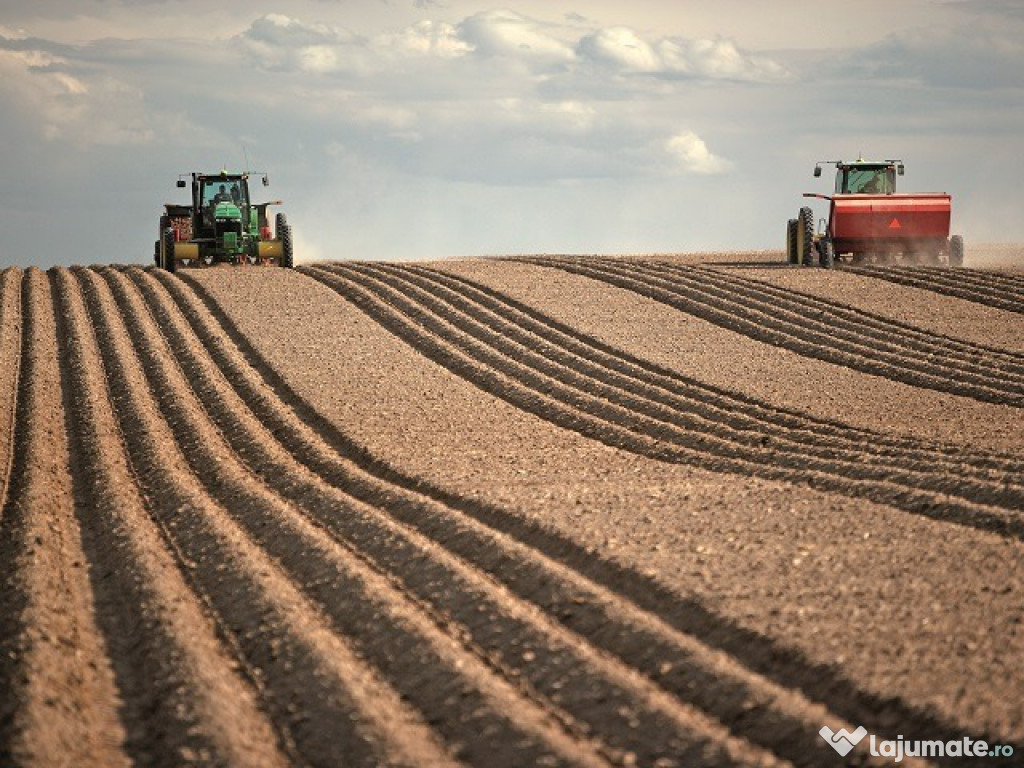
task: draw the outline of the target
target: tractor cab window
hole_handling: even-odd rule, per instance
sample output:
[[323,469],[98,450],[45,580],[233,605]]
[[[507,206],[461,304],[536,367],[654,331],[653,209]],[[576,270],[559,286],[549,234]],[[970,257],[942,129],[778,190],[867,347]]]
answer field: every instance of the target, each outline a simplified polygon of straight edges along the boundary
[[201,205],[205,208],[212,207],[221,202],[231,202],[240,207],[247,205],[244,188],[238,180],[228,180],[216,179],[203,182]]
[[895,187],[895,171],[891,168],[884,166],[880,167],[855,167],[841,169],[837,174],[836,192],[843,194],[892,194]]

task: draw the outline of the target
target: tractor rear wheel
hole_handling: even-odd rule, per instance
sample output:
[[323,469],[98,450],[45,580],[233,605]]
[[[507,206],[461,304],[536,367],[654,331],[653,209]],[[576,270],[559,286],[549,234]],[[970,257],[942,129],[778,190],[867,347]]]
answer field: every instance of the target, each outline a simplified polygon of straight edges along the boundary
[[290,225],[285,224],[279,231],[282,244],[282,266],[291,270],[294,266],[292,231]]
[[802,207],[799,212],[797,223],[797,252],[798,262],[806,266],[812,266],[814,261],[814,248],[813,237],[814,223],[812,210],[808,207]]
[[787,224],[786,239],[786,251],[789,264],[799,264],[797,252],[797,219],[790,219]]
[[287,223],[286,213],[277,213],[275,219],[275,237],[282,243],[282,257],[280,266],[290,269],[294,267],[293,244],[291,227]]
[[948,260],[950,267],[962,267],[964,258],[964,245],[962,236],[958,235],[954,235],[950,238]]

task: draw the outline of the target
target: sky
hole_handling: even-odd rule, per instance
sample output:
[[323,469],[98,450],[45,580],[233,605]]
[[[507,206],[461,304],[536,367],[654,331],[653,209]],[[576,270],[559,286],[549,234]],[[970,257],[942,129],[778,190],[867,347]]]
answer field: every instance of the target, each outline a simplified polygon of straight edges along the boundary
[[971,242],[1024,242],[1024,0],[775,0],[771,3],[733,0],[279,0],[0,0],[0,223],[0,266],[150,262],[163,204],[187,202],[187,192],[174,187],[180,174],[244,169],[269,174],[270,187],[255,186],[254,198],[280,200],[294,230],[297,259],[421,259],[527,253],[638,253],[783,248],[785,224],[803,202],[801,192],[830,192],[831,180],[811,177],[815,161],[863,157],[905,161],[902,190],[953,194],[953,229]]

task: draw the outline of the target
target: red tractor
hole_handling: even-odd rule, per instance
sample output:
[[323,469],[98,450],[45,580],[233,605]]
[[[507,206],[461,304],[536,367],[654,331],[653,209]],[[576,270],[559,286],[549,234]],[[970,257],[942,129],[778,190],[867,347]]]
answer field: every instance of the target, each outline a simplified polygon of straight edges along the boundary
[[817,260],[820,266],[830,269],[836,259],[848,258],[855,263],[870,260],[945,263],[951,266],[962,266],[964,253],[963,238],[957,234],[950,237],[951,195],[943,193],[896,194],[896,176],[904,176],[904,163],[898,160],[868,161],[861,158],[854,162],[821,161],[815,165],[814,176],[820,177],[823,163],[836,165],[835,193],[831,196],[805,192],[804,197],[825,199],[830,202],[829,218],[823,232],[815,233],[813,212],[810,207],[801,207],[797,218],[787,221],[787,255],[789,263],[810,266]]

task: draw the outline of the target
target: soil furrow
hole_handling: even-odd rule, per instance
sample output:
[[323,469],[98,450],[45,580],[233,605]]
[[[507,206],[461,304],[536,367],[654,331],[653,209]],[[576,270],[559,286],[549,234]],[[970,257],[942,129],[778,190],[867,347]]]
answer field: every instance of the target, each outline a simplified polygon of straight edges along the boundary
[[[212,332],[215,323],[193,320],[193,328],[224,369],[228,380],[248,386],[244,372],[252,364],[259,376],[254,389],[243,394],[248,403],[261,402],[261,396],[276,393],[303,422],[313,428],[334,452],[390,485],[390,491],[354,481],[346,489],[371,500],[491,575],[571,628],[661,682],[671,692],[706,709],[755,742],[762,743],[756,734],[764,723],[772,720],[771,710],[754,710],[748,715],[722,713],[736,701],[728,692],[735,683],[689,687],[687,680],[707,681],[698,659],[696,671],[686,661],[693,646],[704,643],[713,656],[720,649],[783,690],[795,683],[811,700],[828,702],[830,709],[881,734],[894,728],[958,738],[966,729],[888,695],[883,697],[865,690],[838,674],[835,667],[809,661],[802,653],[718,615],[697,598],[668,590],[648,575],[609,559],[604,551],[587,547],[548,527],[479,500],[458,496],[420,477],[407,475],[363,449],[301,398],[242,333],[198,279],[184,276],[195,293],[185,291],[176,279],[157,271],[156,275],[190,316],[196,314],[196,294],[239,352],[221,356],[221,338]],[[632,626],[611,621],[600,599],[560,600],[559,595],[588,590],[597,584],[621,607],[620,595],[642,615],[676,635],[677,648],[636,629],[644,622],[637,618]],[[399,493],[424,494],[443,503],[448,511],[434,518],[422,511],[431,508],[399,503]],[[567,569],[571,582],[566,593],[547,567],[548,562]],[[508,550],[488,542],[495,538],[519,548],[524,558],[518,563],[508,560]],[[763,743],[786,742],[787,728],[779,725]],[[259,415],[279,437],[288,434],[261,409]],[[673,664],[671,675],[659,666],[659,656]],[[310,467],[316,460],[297,452]],[[330,467],[316,469],[329,478]]]
[[[297,545],[295,535],[285,535],[295,517],[284,502],[239,466],[217,430],[210,423],[137,296],[121,275],[104,272],[107,311],[126,324],[122,331],[126,343],[135,343],[125,354],[136,354],[146,388],[158,394],[143,404],[156,433],[153,446],[177,443],[184,454],[174,457],[177,470],[162,478],[157,467],[147,467],[148,479],[168,501],[165,523],[189,563],[192,576],[231,632],[266,692],[266,701],[275,721],[288,729],[303,760],[315,764],[387,765],[448,764],[453,761],[420,716],[395,692],[363,658],[352,637],[337,629],[339,616],[359,605],[354,581],[338,583],[339,575],[324,569],[307,541]],[[317,585],[336,599],[325,607],[312,600],[308,591]],[[308,584],[294,577],[305,570]],[[191,482],[183,484],[180,479],[193,474]],[[135,398],[145,398],[140,388]]]
[[947,462],[956,467],[970,466],[983,473],[993,471],[1019,477],[1024,467],[1019,460],[992,453],[974,453],[959,445],[926,442],[899,437],[812,417],[797,411],[790,411],[739,394],[716,388],[672,370],[632,356],[561,323],[493,289],[462,276],[434,268],[407,264],[393,269],[418,275],[446,288],[495,313],[510,323],[578,356],[628,377],[664,395],[667,404],[690,403],[707,417],[740,429],[777,427],[785,429],[791,439],[812,444],[860,450],[868,449],[876,455],[903,458],[917,462]]
[[0,517],[3,513],[14,455],[15,417],[18,397],[22,331],[21,286],[23,271],[17,268],[8,268],[0,271]]
[[[174,383],[179,394],[194,386],[216,427],[232,447],[211,445],[217,441],[196,414],[179,426],[183,433],[206,433],[193,448],[198,476],[214,493],[227,494],[231,508],[244,509],[245,515],[233,515],[249,536],[295,578],[336,628],[353,644],[361,657],[372,663],[405,700],[415,705],[434,729],[444,737],[462,760],[512,766],[518,761],[558,764],[595,764],[599,761],[585,741],[574,740],[552,725],[549,714],[528,704],[511,685],[500,682],[481,661],[466,653],[457,642],[426,620],[405,595],[324,532],[323,522],[367,515],[351,498],[333,489],[315,488],[307,473],[274,444],[274,438],[254,419],[241,399],[228,404],[218,390],[229,392],[228,384],[188,343],[179,337],[184,320],[173,318],[158,305],[154,309],[187,378]],[[138,338],[148,339],[156,332],[121,285],[114,290]],[[322,525],[314,526],[280,500],[257,488],[263,480],[317,514]],[[249,475],[246,468],[234,465],[233,451],[261,475]],[[206,477],[200,465],[217,463],[216,477]],[[154,383],[174,373],[153,368],[151,375]],[[439,755],[426,762],[441,762]],[[166,402],[168,412],[177,407]]]
[[23,294],[8,293],[3,308],[21,329],[21,363],[4,359],[20,377],[10,494],[0,517],[0,708],[0,763],[7,765],[44,766],[108,765],[121,767],[131,762],[121,747],[125,734],[115,713],[117,694],[111,669],[95,619],[95,609],[86,574],[86,559],[75,517],[69,440],[64,421],[64,391],[60,367],[61,351],[50,283],[42,272],[32,268],[7,284]]
[[[550,626],[548,620],[517,608],[515,598],[498,590],[436,547],[375,522],[324,514],[324,523],[401,579],[403,584],[441,612],[446,622],[457,622],[498,664],[577,715],[596,736],[604,735],[625,710],[644,724],[626,722],[620,727],[630,740],[616,743],[617,750],[634,752],[642,760],[683,752],[678,745],[663,751],[666,724],[656,715],[625,699],[607,682],[609,674],[628,680],[628,674],[613,673],[588,652],[582,665],[570,658],[582,653]],[[631,637],[625,646],[634,648],[626,656],[636,663],[636,649],[644,647],[643,670],[670,681],[667,664],[690,700],[696,687],[715,715],[727,714],[748,721],[742,733],[757,733],[762,741],[780,745],[801,764],[810,764],[801,755],[812,753],[820,757],[814,717],[799,718],[773,707],[764,715],[751,715],[750,701],[784,699],[790,708],[795,697],[747,674],[734,672],[735,678],[712,670],[730,666],[688,638],[682,648],[647,629],[638,634],[616,605],[605,596],[598,610],[578,606],[596,599],[593,586],[583,591],[570,584],[551,595],[541,606],[564,622],[563,614],[590,614],[587,620],[575,622],[590,634],[608,632],[611,620],[616,622],[615,637]],[[389,511],[437,536],[445,528],[441,543],[479,561],[482,555],[488,571],[506,581],[514,572],[521,593],[551,592],[550,584],[567,581],[546,564],[539,575],[535,552],[529,558],[509,553],[510,545],[498,543],[479,526],[458,525],[450,518],[457,513],[415,498],[402,499],[401,489],[380,489],[377,494],[390,494]],[[296,453],[333,483],[351,489],[354,482],[343,467],[329,467],[331,458],[315,455],[325,449],[299,446]],[[289,440],[286,433],[297,429],[283,422],[281,412],[265,414],[261,407],[258,414],[279,439]],[[329,505],[329,497],[296,498],[319,509]],[[244,379],[235,363],[226,377],[234,383]],[[180,345],[182,352],[201,347],[185,342]],[[206,348],[215,346],[203,338]]]
[[857,274],[955,297],[1015,313],[1024,313],[1024,292],[1016,282],[1011,280],[999,280],[1000,276],[989,273],[982,275],[971,270],[954,270],[949,275],[916,269],[892,267],[846,266],[844,270]]
[[[920,269],[921,274],[929,279],[955,285],[961,284],[986,290],[999,291],[1013,297],[1019,301],[1024,299],[1024,280],[1019,276],[1004,274],[992,271],[983,271],[967,268],[943,268],[925,267]],[[903,267],[902,272],[913,274],[915,269]]]
[[[732,744],[723,728],[697,713],[682,709],[629,669],[610,663],[536,610],[527,606],[430,540],[370,510],[351,509],[339,515],[336,490],[300,480],[294,467],[284,474],[290,478],[279,490],[307,509],[313,509],[316,520],[400,583],[443,626],[457,625],[459,635],[470,639],[480,655],[513,680],[525,682],[536,695],[556,709],[565,709],[581,733],[589,733],[611,746],[611,756],[632,753],[644,763],[672,756],[685,764],[699,758],[709,764],[750,761],[750,748]],[[297,452],[335,485],[351,490],[353,473],[320,449],[310,448],[310,438],[295,434]],[[248,450],[271,439],[254,433],[262,429],[256,421],[236,437],[238,448],[265,477],[269,469],[284,462],[269,449]],[[401,499],[401,490],[381,487],[376,495],[390,494],[389,509],[401,504],[408,508],[405,517],[422,520],[425,514],[442,521],[447,513],[424,499]],[[300,432],[279,412],[271,414],[266,426],[287,443],[286,432]],[[214,418],[227,425],[246,407],[242,404]],[[201,347],[184,340],[175,346],[181,355],[190,356]],[[211,403],[217,392],[204,385],[204,399]],[[716,758],[716,741],[724,744],[726,751]],[[499,759],[492,750],[489,762]]]
[[139,485],[115,414],[124,403],[108,386],[109,361],[103,361],[100,348],[111,343],[100,328],[96,336],[78,281],[63,269],[56,272],[69,341],[65,360],[76,457],[76,497],[82,501],[80,518],[92,562],[95,588],[102,601],[100,615],[126,703],[122,709],[135,761],[159,764],[238,763],[271,766],[285,765],[288,761],[275,747],[276,734],[261,712],[253,688],[236,674],[236,659],[222,645],[218,627],[204,614],[205,604],[194,595],[187,577],[183,578],[181,556],[149,516],[149,500]]
[[[462,285],[459,290],[450,289],[433,273],[412,268],[365,265],[366,270],[391,277],[389,284],[409,296],[408,280],[418,287],[417,301],[430,307],[463,330],[523,363],[532,358],[542,362],[532,365],[566,384],[579,387],[656,420],[723,438],[729,443],[741,447],[754,460],[780,460],[789,455],[796,462],[827,460],[830,471],[837,462],[846,462],[845,472],[854,476],[894,479],[893,469],[901,469],[919,487],[939,488],[951,482],[950,473],[955,473],[960,493],[968,493],[975,500],[1006,506],[1024,506],[1024,495],[1010,487],[1024,473],[1024,465],[1013,461],[998,475],[991,471],[996,458],[977,458],[983,467],[979,472],[965,471],[962,460],[946,462],[944,454],[920,449],[907,453],[875,449],[872,439],[845,443],[839,435],[822,436],[710,407],[704,398],[686,397],[677,388],[661,388],[648,377],[623,370],[622,361],[612,358],[606,366],[599,353],[564,338],[560,338],[523,315],[502,313],[476,296],[469,300],[470,287]],[[565,367],[583,378],[565,375]]]
[[[1024,373],[1024,355],[1007,349],[972,342],[922,329],[890,317],[854,308],[849,305],[747,277],[742,277],[708,267],[680,267],[659,262],[644,262],[650,269],[669,276],[698,276],[697,280],[710,278],[728,289],[765,302],[769,306],[791,306],[797,315],[827,313],[829,318],[829,332],[856,341],[865,339],[872,348],[883,346],[905,356],[930,362],[936,357],[951,361],[956,360],[964,369],[1014,380],[1014,375]],[[986,364],[977,363],[982,358],[988,360]]]
[[[688,463],[715,471],[756,475],[867,498],[938,519],[944,519],[1018,538],[1024,535],[1024,523],[1013,511],[940,496],[931,490],[885,480],[864,480],[848,477],[843,469],[831,468],[805,460],[797,467],[778,463],[768,451],[756,457],[713,435],[676,430],[579,389],[571,388],[501,352],[496,352],[362,271],[335,265],[328,272],[313,267],[304,271],[337,289],[377,320],[432,359],[484,389],[550,421],[611,445],[666,461]],[[895,472],[894,477],[904,484],[907,480]],[[526,354],[519,349],[515,357]]]
[[[640,262],[636,270],[658,285],[687,296],[711,296],[727,304],[734,301],[741,310],[753,311],[759,317],[772,318],[781,325],[793,328],[807,340],[822,340],[852,354],[881,356],[903,366],[914,367],[928,375],[939,375],[953,370],[967,381],[1015,392],[1024,390],[1021,374],[1024,370],[1024,357],[1008,350],[998,349],[936,335],[890,319],[853,309],[845,305],[712,269],[673,266],[652,262]],[[614,269],[617,274],[633,275],[634,269],[625,270],[619,262],[604,260],[600,266]],[[811,318],[825,320],[819,327],[810,325]]]
[[641,277],[634,271],[546,257],[521,259],[527,263],[551,267],[593,278],[653,299],[732,331],[823,361],[844,366],[915,386],[966,396],[982,401],[1024,407],[1024,398],[1018,386],[1010,387],[966,373],[957,372],[954,377],[948,369],[932,366],[920,371],[912,362],[846,344],[839,345],[827,336],[809,327],[806,322],[781,322],[772,315],[750,309],[733,301],[683,294],[669,281]]

